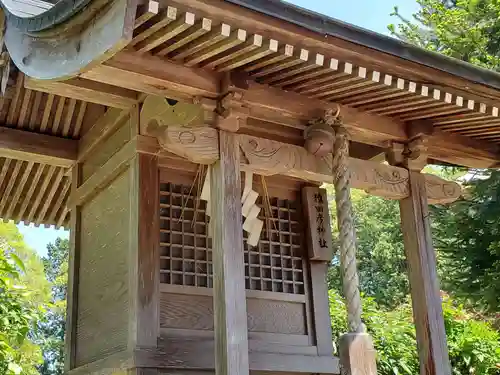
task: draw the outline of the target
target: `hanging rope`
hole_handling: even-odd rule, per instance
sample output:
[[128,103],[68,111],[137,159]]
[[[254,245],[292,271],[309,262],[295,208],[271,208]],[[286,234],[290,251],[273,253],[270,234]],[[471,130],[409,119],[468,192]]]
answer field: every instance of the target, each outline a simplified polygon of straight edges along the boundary
[[362,308],[360,295],[356,261],[356,240],[350,191],[350,173],[348,168],[349,148],[348,134],[344,127],[337,125],[334,127],[335,133],[335,142],[333,152],[333,170],[337,216],[337,221],[339,233],[340,251],[340,260],[343,282],[343,290],[346,301],[348,316],[348,324],[350,332],[364,332],[364,326],[361,320]]

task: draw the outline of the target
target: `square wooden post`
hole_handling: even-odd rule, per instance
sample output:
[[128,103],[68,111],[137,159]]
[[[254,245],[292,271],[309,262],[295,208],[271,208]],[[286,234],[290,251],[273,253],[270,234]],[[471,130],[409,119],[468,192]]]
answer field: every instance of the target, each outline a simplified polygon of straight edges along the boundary
[[407,261],[412,301],[414,320],[416,328],[417,343],[420,361],[420,375],[450,375],[451,371],[448,354],[439,283],[437,274],[436,259],[432,239],[429,217],[427,197],[424,175],[417,171],[410,171],[409,175],[410,189],[410,196],[400,201],[401,218],[404,244]]
[[214,286],[213,290],[215,341],[215,359],[216,375],[249,375],[249,369],[247,321],[244,264],[241,201],[240,158],[238,139],[235,134],[220,130],[219,138],[220,159],[211,168],[211,198],[210,202],[212,209],[211,221],[213,244],[213,268]]

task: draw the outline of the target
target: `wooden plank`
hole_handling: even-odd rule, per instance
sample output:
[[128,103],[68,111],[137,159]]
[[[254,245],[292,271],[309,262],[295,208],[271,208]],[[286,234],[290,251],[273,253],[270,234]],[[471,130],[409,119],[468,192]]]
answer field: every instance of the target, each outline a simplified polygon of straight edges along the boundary
[[[68,266],[67,296],[66,319],[66,328],[64,346],[65,368],[65,373],[71,370],[75,367],[76,353],[76,329],[78,309],[79,270],[80,268],[80,242],[81,218],[81,211],[80,206],[76,205],[72,207],[70,215],[70,248]],[[75,195],[80,184],[81,176],[81,171],[80,164],[75,164],[71,172],[71,196]]]
[[77,155],[77,143],[76,141],[43,134],[39,134],[23,130],[4,127],[0,127],[0,156],[22,160],[48,164],[61,167],[70,167],[76,159]]
[[313,186],[302,187],[302,204],[307,224],[307,233],[309,256],[310,259],[330,262],[333,256],[332,239],[327,195],[326,190]]
[[433,246],[426,193],[425,179],[423,175],[415,171],[410,171],[410,182],[411,196],[400,201],[401,220],[404,244],[407,261],[413,309],[414,320],[416,328],[417,343],[420,361],[420,375],[426,375],[436,374],[451,375],[451,370],[448,355],[439,284],[436,266],[436,258]]
[[131,107],[137,103],[137,94],[130,90],[119,87],[115,87],[96,82],[76,78],[64,81],[52,81],[36,80],[28,77],[25,81],[25,87],[34,90],[45,92],[51,94],[60,95],[65,97],[103,105],[114,108],[127,109]]
[[312,310],[315,340],[319,356],[332,356],[333,352],[332,337],[330,315],[327,282],[327,275],[328,265],[326,262],[310,261],[310,274],[312,294]]
[[[214,356],[213,354],[215,345],[213,340],[205,340],[169,338],[160,349],[140,349],[135,351],[135,365],[139,367],[148,366],[163,368],[199,370],[215,369]],[[292,373],[303,373],[340,374],[338,358],[326,356],[316,356],[293,354],[272,353],[252,352],[249,353],[249,360],[251,372],[258,371],[262,371]]]
[[213,241],[214,305],[216,375],[228,374],[241,375],[249,374],[247,316],[246,303],[242,227],[240,167],[238,140],[236,135],[223,131],[219,131],[220,159],[211,169],[211,203],[213,208],[211,225],[213,230],[212,235]]
[[103,141],[121,125],[129,114],[129,110],[121,110],[114,108],[110,108],[85,134],[80,140],[78,146],[79,147],[78,160],[81,161],[85,160],[98,144]]
[[132,351],[127,350],[123,350],[110,355],[105,358],[95,361],[85,365],[74,368],[67,372],[68,375],[106,375],[127,374],[125,371],[134,367],[134,355]]
[[129,297],[130,303],[129,348],[149,346],[156,347],[159,334],[159,325],[160,277],[158,264],[159,256],[159,177],[158,160],[156,156],[145,154],[137,154],[129,170],[131,180],[130,215],[130,267],[132,271],[129,274],[130,280]]

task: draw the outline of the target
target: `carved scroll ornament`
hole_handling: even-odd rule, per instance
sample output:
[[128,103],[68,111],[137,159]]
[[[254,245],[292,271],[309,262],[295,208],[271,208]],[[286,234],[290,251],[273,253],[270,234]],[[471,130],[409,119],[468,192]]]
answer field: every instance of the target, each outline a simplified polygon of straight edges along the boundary
[[[240,146],[242,169],[247,171],[266,176],[278,174],[319,183],[332,183],[332,156],[318,157],[314,156],[302,147],[248,135],[240,134],[238,137]],[[402,168],[354,158],[349,158],[349,166],[352,188],[364,190],[371,194],[391,199],[401,199],[409,196],[408,171]],[[206,127],[187,128],[180,126],[170,126],[162,129],[161,133],[157,137],[163,149],[185,158],[193,162],[203,164],[211,164],[218,160],[219,155],[218,142],[218,129]],[[448,203],[457,199],[460,195],[460,186],[456,183],[445,180],[433,175],[426,175],[429,203]]]

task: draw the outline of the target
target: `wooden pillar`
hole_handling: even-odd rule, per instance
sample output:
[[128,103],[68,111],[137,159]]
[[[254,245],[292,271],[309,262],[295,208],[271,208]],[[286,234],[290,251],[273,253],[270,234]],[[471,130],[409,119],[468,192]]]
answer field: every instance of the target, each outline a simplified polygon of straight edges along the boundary
[[160,279],[158,262],[159,256],[159,199],[158,164],[156,156],[138,153],[132,161],[129,171],[131,180],[130,209],[130,287],[129,291],[130,295],[129,346],[131,350],[137,347],[156,347],[159,334],[159,283]]
[[211,221],[213,244],[213,268],[214,286],[213,290],[215,339],[215,366],[217,375],[249,375],[248,342],[243,245],[241,201],[240,160],[238,139],[236,134],[221,130],[219,136],[220,159],[211,168],[211,202],[212,212]]
[[[79,258],[80,248],[78,238],[78,233],[80,230],[80,206],[76,205],[71,207],[70,216],[70,244],[68,264],[67,298],[65,342],[64,351],[65,363],[64,370],[67,372],[75,367],[76,324],[78,307],[77,308],[78,296],[78,282]],[[71,170],[71,192],[70,197],[73,199],[81,180],[81,171],[80,164],[76,163]]]
[[437,270],[435,253],[432,242],[425,178],[420,172],[426,161],[425,152],[422,141],[418,140],[408,145],[405,154],[410,156],[402,161],[409,171],[410,196],[400,201],[401,220],[404,244],[408,267],[408,271],[417,341],[420,363],[420,375],[450,375],[451,371],[448,354]]

